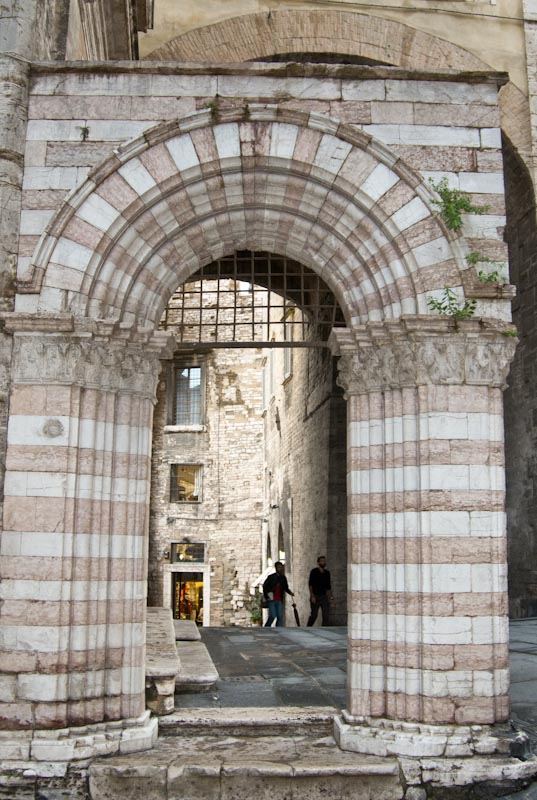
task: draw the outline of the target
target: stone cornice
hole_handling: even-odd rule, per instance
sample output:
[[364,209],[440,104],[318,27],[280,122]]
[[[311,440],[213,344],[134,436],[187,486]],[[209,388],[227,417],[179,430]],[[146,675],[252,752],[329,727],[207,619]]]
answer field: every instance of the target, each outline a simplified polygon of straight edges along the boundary
[[513,328],[494,321],[476,320],[455,320],[449,317],[420,316],[381,323],[372,323],[353,329],[334,329],[330,343],[333,354],[340,356],[338,384],[343,387],[347,396],[421,385],[485,385],[503,389],[518,339],[513,334]]
[[105,391],[120,392],[139,396],[155,401],[155,391],[162,358],[172,358],[175,345],[174,340],[170,334],[104,320],[92,323],[85,321],[80,322],[67,315],[42,315],[35,317],[16,314],[3,314],[6,330],[14,335],[12,377],[15,384],[32,384],[73,385]]
[[430,69],[382,66],[326,64],[289,62],[273,63],[241,63],[205,62],[198,64],[188,62],[143,60],[139,61],[102,61],[94,60],[89,62],[81,61],[36,61],[32,63],[32,73],[37,74],[55,74],[91,72],[91,74],[133,73],[137,74],[226,75],[238,75],[289,78],[289,77],[304,78],[364,80],[418,80],[460,83],[488,83],[501,87],[509,81],[508,73],[489,70]]

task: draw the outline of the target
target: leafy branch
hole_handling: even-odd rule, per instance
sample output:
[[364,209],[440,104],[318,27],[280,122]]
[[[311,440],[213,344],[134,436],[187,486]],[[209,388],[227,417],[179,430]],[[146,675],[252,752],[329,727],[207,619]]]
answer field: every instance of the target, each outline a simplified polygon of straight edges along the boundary
[[440,314],[449,316],[458,319],[465,319],[473,317],[476,309],[477,299],[466,299],[463,304],[453,289],[445,287],[441,298],[431,297],[428,298],[427,303],[431,310],[436,311]]
[[432,203],[438,208],[440,215],[446,224],[448,228],[454,231],[459,231],[463,224],[462,213],[470,213],[481,215],[488,211],[489,206],[476,206],[471,202],[470,198],[458,189],[449,187],[447,177],[443,177],[440,181],[436,183],[431,179],[429,180],[430,186],[440,195],[440,200],[433,199]]
[[496,283],[504,286],[507,282],[507,266],[505,263],[497,262],[490,258],[482,255],[477,252],[472,252],[466,256],[466,261],[470,264],[477,267],[477,265],[482,263],[495,267],[488,270],[479,269],[477,273],[479,280],[484,283]]

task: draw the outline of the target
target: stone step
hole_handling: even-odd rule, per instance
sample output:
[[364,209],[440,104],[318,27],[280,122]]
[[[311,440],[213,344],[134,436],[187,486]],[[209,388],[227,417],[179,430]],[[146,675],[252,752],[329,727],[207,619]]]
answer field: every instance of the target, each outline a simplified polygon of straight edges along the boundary
[[269,737],[248,738],[208,735],[159,739],[155,748],[148,753],[117,756],[94,761],[89,770],[90,800],[118,800],[138,798],[153,800],[218,800],[291,798],[295,800],[314,800],[325,797],[335,800],[402,800],[404,793],[400,780],[398,763],[395,759],[361,756],[339,750],[332,737],[315,740],[303,737]]
[[175,680],[175,693],[208,691],[218,680],[219,676],[211,657],[205,645],[200,641],[181,641],[176,642],[180,665],[180,670]]
[[175,709],[174,713],[159,719],[159,733],[160,737],[203,735],[210,731],[223,736],[238,736],[242,737],[275,736],[330,737],[334,730],[334,716],[339,712],[333,707],[290,707],[285,708],[267,707],[263,708],[249,707]]

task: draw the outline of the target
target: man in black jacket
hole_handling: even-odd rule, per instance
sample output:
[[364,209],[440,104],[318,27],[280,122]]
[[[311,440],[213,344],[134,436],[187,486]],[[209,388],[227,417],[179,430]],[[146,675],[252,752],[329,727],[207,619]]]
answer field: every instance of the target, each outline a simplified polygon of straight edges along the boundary
[[325,626],[329,625],[329,615],[330,605],[333,601],[331,586],[330,572],[326,568],[326,560],[325,556],[320,556],[317,560],[318,568],[313,568],[310,573],[309,584],[311,612],[306,626],[313,626],[317,618],[320,608],[322,613],[322,625]]
[[289,588],[287,579],[283,572],[283,563],[278,561],[274,563],[275,572],[268,576],[263,584],[263,593],[264,599],[268,602],[269,616],[264,626],[270,627],[276,618],[276,626],[279,627],[283,626],[283,598],[284,592],[294,597],[294,593]]

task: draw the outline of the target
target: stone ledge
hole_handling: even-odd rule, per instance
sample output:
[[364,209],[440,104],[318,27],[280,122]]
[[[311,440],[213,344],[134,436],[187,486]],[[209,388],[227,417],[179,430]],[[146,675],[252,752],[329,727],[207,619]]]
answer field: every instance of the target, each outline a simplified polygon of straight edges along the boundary
[[206,647],[201,641],[181,641],[178,646],[181,669],[175,680],[175,692],[187,692],[208,691],[220,677]]
[[175,632],[175,639],[179,641],[196,641],[201,640],[201,635],[198,627],[195,622],[190,620],[174,619],[173,624]]
[[171,713],[174,708],[175,677],[180,673],[181,667],[175,642],[175,633],[171,609],[156,607],[147,607],[146,643],[146,704],[149,709],[159,716]]
[[171,714],[160,720],[159,731],[161,736],[184,736],[197,735],[212,731],[221,735],[251,737],[275,735],[279,737],[294,735],[302,737],[318,737],[323,735],[330,736],[332,732],[334,719],[338,711],[335,707],[258,707],[248,707],[177,709]]
[[287,78],[304,78],[366,80],[419,80],[464,83],[488,83],[499,86],[505,85],[509,80],[508,73],[490,70],[433,69],[385,66],[326,64],[289,62],[275,63],[243,63],[207,62],[200,64],[189,62],[165,61],[148,61],[93,61],[89,62],[77,61],[52,62],[34,61],[31,65],[31,74],[44,74],[89,73],[96,75],[129,73],[134,74],[169,75],[236,75]]

